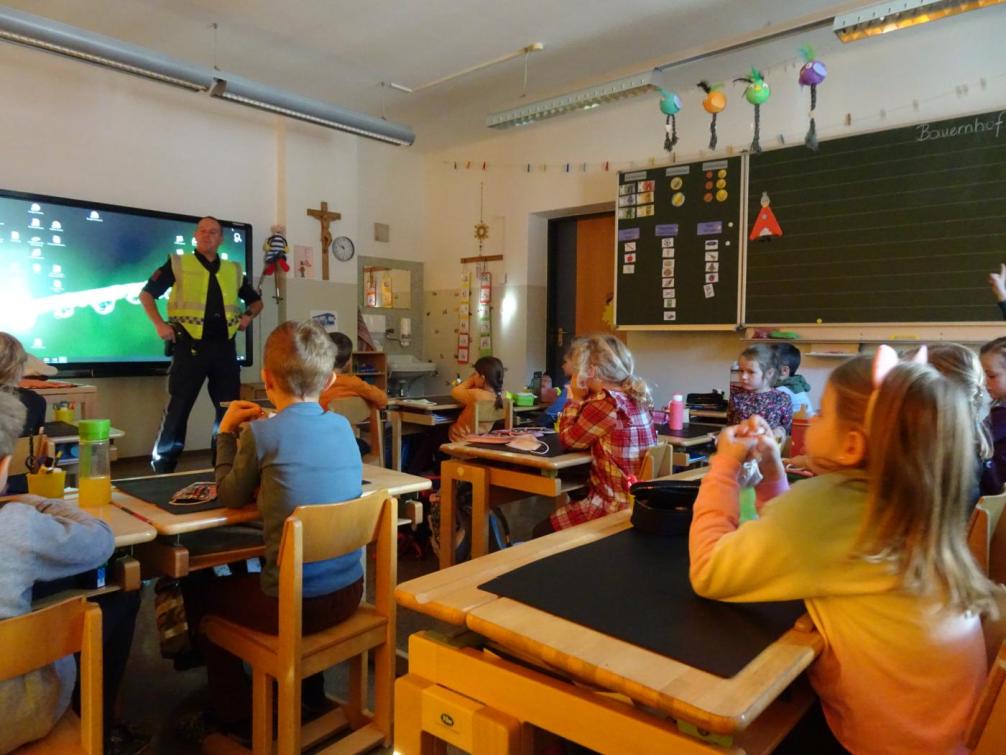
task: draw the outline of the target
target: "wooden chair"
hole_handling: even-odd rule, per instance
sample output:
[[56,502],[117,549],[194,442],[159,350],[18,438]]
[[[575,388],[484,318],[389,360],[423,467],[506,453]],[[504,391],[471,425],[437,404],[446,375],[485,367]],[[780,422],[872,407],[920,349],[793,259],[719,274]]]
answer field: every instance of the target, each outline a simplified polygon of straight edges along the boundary
[[483,424],[492,423],[503,421],[505,430],[512,429],[514,416],[512,400],[504,398],[502,408],[495,408],[495,401],[480,401],[475,404],[475,410],[473,418],[473,428],[475,433],[479,433]]
[[989,755],[1006,752],[1006,594],[1000,593],[996,597],[999,614],[996,618],[984,618],[983,630],[990,667],[986,681],[966,733],[965,744],[976,755]]
[[361,425],[368,424],[371,449],[371,453],[365,459],[369,462],[385,468],[384,427],[380,409],[358,396],[334,399],[329,403],[328,410],[346,417],[358,434],[361,429]]
[[[395,666],[395,604],[393,596],[397,570],[396,501],[385,491],[379,491],[351,501],[298,507],[285,522],[279,557],[279,634],[271,636],[211,615],[202,623],[209,640],[251,664],[253,675],[253,752],[259,755],[273,752],[272,730],[273,679],[278,685],[278,755],[294,755],[348,726],[355,730],[324,752],[362,752],[381,744],[391,745],[393,679]],[[355,614],[339,625],[309,636],[302,636],[302,564],[329,559],[358,549],[372,542],[376,543],[376,568],[372,570],[376,584],[375,604],[362,603]],[[301,679],[351,659],[348,703],[301,728]],[[375,708],[372,715],[366,711],[368,650],[374,649],[375,683]],[[221,735],[212,735],[203,747],[206,751],[229,752],[246,751]]]
[[640,471],[638,479],[642,481],[650,480],[668,475],[672,472],[672,463],[674,452],[673,446],[665,442],[659,442],[647,449]]
[[1006,519],[1002,516],[1006,503],[1006,492],[991,496],[983,496],[978,502],[969,523],[968,540],[969,547],[979,565],[997,583],[1006,583]]
[[81,653],[80,677],[81,700],[81,717],[69,708],[46,737],[23,746],[14,752],[18,755],[71,755],[77,753],[100,755],[103,751],[102,712],[102,652],[101,609],[80,596],[30,613],[0,621],[0,680],[5,681],[49,665],[59,659],[77,652]]

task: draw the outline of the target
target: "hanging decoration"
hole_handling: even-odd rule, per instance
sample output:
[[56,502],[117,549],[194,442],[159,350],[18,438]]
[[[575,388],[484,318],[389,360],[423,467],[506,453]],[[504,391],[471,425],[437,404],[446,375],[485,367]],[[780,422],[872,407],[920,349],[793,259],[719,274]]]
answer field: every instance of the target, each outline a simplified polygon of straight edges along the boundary
[[718,139],[716,128],[717,118],[717,114],[723,111],[727,104],[727,99],[725,95],[722,91],[722,83],[710,85],[707,81],[703,80],[696,85],[705,92],[706,96],[702,104],[704,109],[712,115],[710,126],[710,135],[709,148],[715,150]]
[[278,276],[278,269],[281,269],[284,273],[289,272],[290,268],[287,259],[289,248],[285,233],[285,225],[273,225],[270,230],[272,234],[263,242],[264,266],[256,288],[261,296],[263,278],[276,274],[274,281],[275,289],[273,297],[278,304],[283,298],[279,295]]
[[771,91],[761,72],[752,67],[750,76],[735,78],[735,82],[741,81],[747,83],[744,93],[745,98],[754,108],[754,130],[752,143],[750,148],[752,153],[760,153],[762,149],[760,143],[760,106],[769,100]]
[[818,145],[814,112],[816,108],[817,86],[823,82],[827,75],[827,69],[824,63],[819,60],[815,59],[813,49],[807,44],[801,48],[800,52],[805,61],[799,72],[799,85],[804,86],[809,86],[811,93],[811,101],[809,117],[809,127],[805,139],[805,145],[812,150],[817,151]]
[[470,308],[471,286],[471,272],[462,271],[462,284],[460,292],[460,301],[458,307],[458,336],[456,358],[458,365],[467,365],[470,360]]
[[479,356],[489,356],[493,354],[492,339],[491,314],[492,306],[492,278],[491,273],[484,269],[484,265],[480,265],[481,269],[478,274],[479,294],[477,312],[477,317],[479,325],[478,332],[478,348]]
[[763,192],[760,200],[761,208],[758,213],[756,219],[749,236],[749,241],[769,241],[773,238],[780,237],[784,234],[770,206],[770,199],[767,192]]
[[674,92],[670,92],[664,89],[660,89],[661,98],[660,103],[661,112],[665,114],[666,118],[665,123],[665,134],[664,149],[670,153],[674,147],[678,142],[678,137],[676,131],[676,114],[680,111],[682,104],[679,96]]

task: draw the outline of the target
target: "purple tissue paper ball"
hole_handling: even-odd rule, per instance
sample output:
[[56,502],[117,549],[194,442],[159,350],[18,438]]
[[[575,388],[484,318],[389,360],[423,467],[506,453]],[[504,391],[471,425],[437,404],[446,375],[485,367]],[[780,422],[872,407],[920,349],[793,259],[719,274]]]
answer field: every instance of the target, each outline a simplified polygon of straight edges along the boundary
[[799,81],[800,85],[805,86],[818,85],[827,77],[827,68],[820,60],[812,60],[802,66],[799,73]]

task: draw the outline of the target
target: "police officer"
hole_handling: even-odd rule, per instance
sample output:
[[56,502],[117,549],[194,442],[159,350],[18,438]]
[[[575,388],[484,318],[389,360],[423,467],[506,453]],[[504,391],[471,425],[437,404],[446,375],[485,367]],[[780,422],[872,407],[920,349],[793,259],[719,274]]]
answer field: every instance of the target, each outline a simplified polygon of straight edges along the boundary
[[[224,411],[221,402],[239,399],[240,375],[234,339],[237,332],[245,330],[262,308],[261,298],[243,274],[237,263],[221,259],[217,253],[222,240],[221,223],[208,215],[200,220],[195,231],[196,249],[195,254],[173,255],[153,273],[140,294],[140,301],[160,338],[174,345],[168,381],[169,402],[165,409],[151,464],[155,472],[172,472],[184,447],[187,421],[191,410],[206,379],[215,410],[214,434]],[[171,287],[167,308],[169,321],[165,323],[154,302]],[[239,298],[245,302],[244,313],[239,306]]]

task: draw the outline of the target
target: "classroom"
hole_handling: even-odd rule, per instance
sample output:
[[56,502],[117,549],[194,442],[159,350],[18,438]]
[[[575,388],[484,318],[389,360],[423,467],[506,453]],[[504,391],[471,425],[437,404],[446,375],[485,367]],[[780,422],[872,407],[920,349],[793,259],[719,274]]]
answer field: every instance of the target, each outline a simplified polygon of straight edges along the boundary
[[[67,501],[85,497],[92,444],[107,455],[112,490],[100,515],[116,538],[80,560],[81,573],[108,562],[108,587],[36,590],[32,613],[75,628],[82,727],[65,732],[85,752],[325,752],[338,728],[345,751],[594,752],[1006,751],[1006,652],[991,646],[1006,558],[997,415],[1006,390],[1006,255],[1005,2],[782,0],[317,3],[10,0],[0,7],[0,81],[6,100],[0,126],[0,326],[28,356],[0,337],[0,373],[9,357],[41,397],[52,466],[66,468]],[[917,513],[894,512],[881,524],[910,554],[858,539],[847,515],[794,525],[812,489],[876,518],[873,477],[904,478],[866,451],[900,421],[912,439],[937,431],[944,442],[906,444],[898,459],[944,465],[924,479],[965,496],[962,527],[941,529],[958,513],[932,492],[936,532],[922,545]],[[358,498],[361,524],[315,584],[282,581],[295,557],[278,543],[302,525],[306,552],[320,553],[307,509],[296,522],[270,457],[333,459],[320,504]],[[305,638],[320,594],[352,603],[333,626],[329,607],[319,633],[359,629],[354,652],[299,659],[293,675],[250,647],[284,631],[285,588],[302,604]],[[781,561],[816,562],[814,535],[883,553],[815,579],[862,579],[880,592],[862,601],[809,592]],[[86,650],[102,644],[95,606],[131,635],[107,710]],[[648,495],[688,498],[687,523],[671,539],[636,542]],[[899,690],[887,668],[924,691],[885,717],[858,716],[833,698]],[[612,402],[617,445],[552,401],[583,392]],[[852,624],[879,613],[905,625],[905,642],[929,661],[914,663]],[[1,582],[0,645],[34,636],[16,606]],[[774,389],[792,345],[801,353],[793,395],[809,386],[809,412]],[[27,715],[37,733],[0,742],[15,752],[76,752],[63,740],[20,747],[56,723]],[[10,495],[45,452],[21,438],[12,448]],[[172,607],[185,603],[193,646],[180,657],[168,648]],[[240,687],[242,727],[213,726],[234,713],[221,703],[224,667]],[[249,630],[239,595],[259,595],[260,577],[272,618]],[[944,364],[963,359],[979,385],[963,405]],[[831,467],[793,451],[793,443],[823,445],[822,428],[846,433],[829,447]],[[914,413],[876,397],[914,379],[925,388],[896,400],[931,402]],[[297,358],[327,365],[322,384],[287,370]],[[915,726],[934,696],[946,701],[942,726]],[[287,433],[240,430],[271,414],[289,419]],[[320,691],[349,702],[306,723]],[[941,604],[953,608],[940,625],[922,626],[915,613]],[[7,711],[4,687],[35,666],[0,669],[0,711]],[[573,587],[553,574],[596,572],[598,562],[615,566]],[[206,317],[185,298],[180,279],[206,294]],[[766,519],[763,504],[784,495],[789,519]],[[878,377],[862,396],[854,389],[870,359]],[[848,682],[847,653],[874,663]],[[880,572],[883,560],[901,564],[905,585]],[[951,464],[964,436],[969,444],[964,472]],[[670,587],[637,575],[669,572],[678,579]],[[78,299],[76,277],[104,293]],[[803,547],[775,542],[791,524]],[[939,692],[923,679],[956,670]],[[843,473],[858,480],[855,495],[832,480]],[[894,591],[920,601],[890,608]],[[89,240],[70,263],[76,232]],[[215,290],[223,303],[208,335]],[[251,678],[231,662],[244,651]]]

